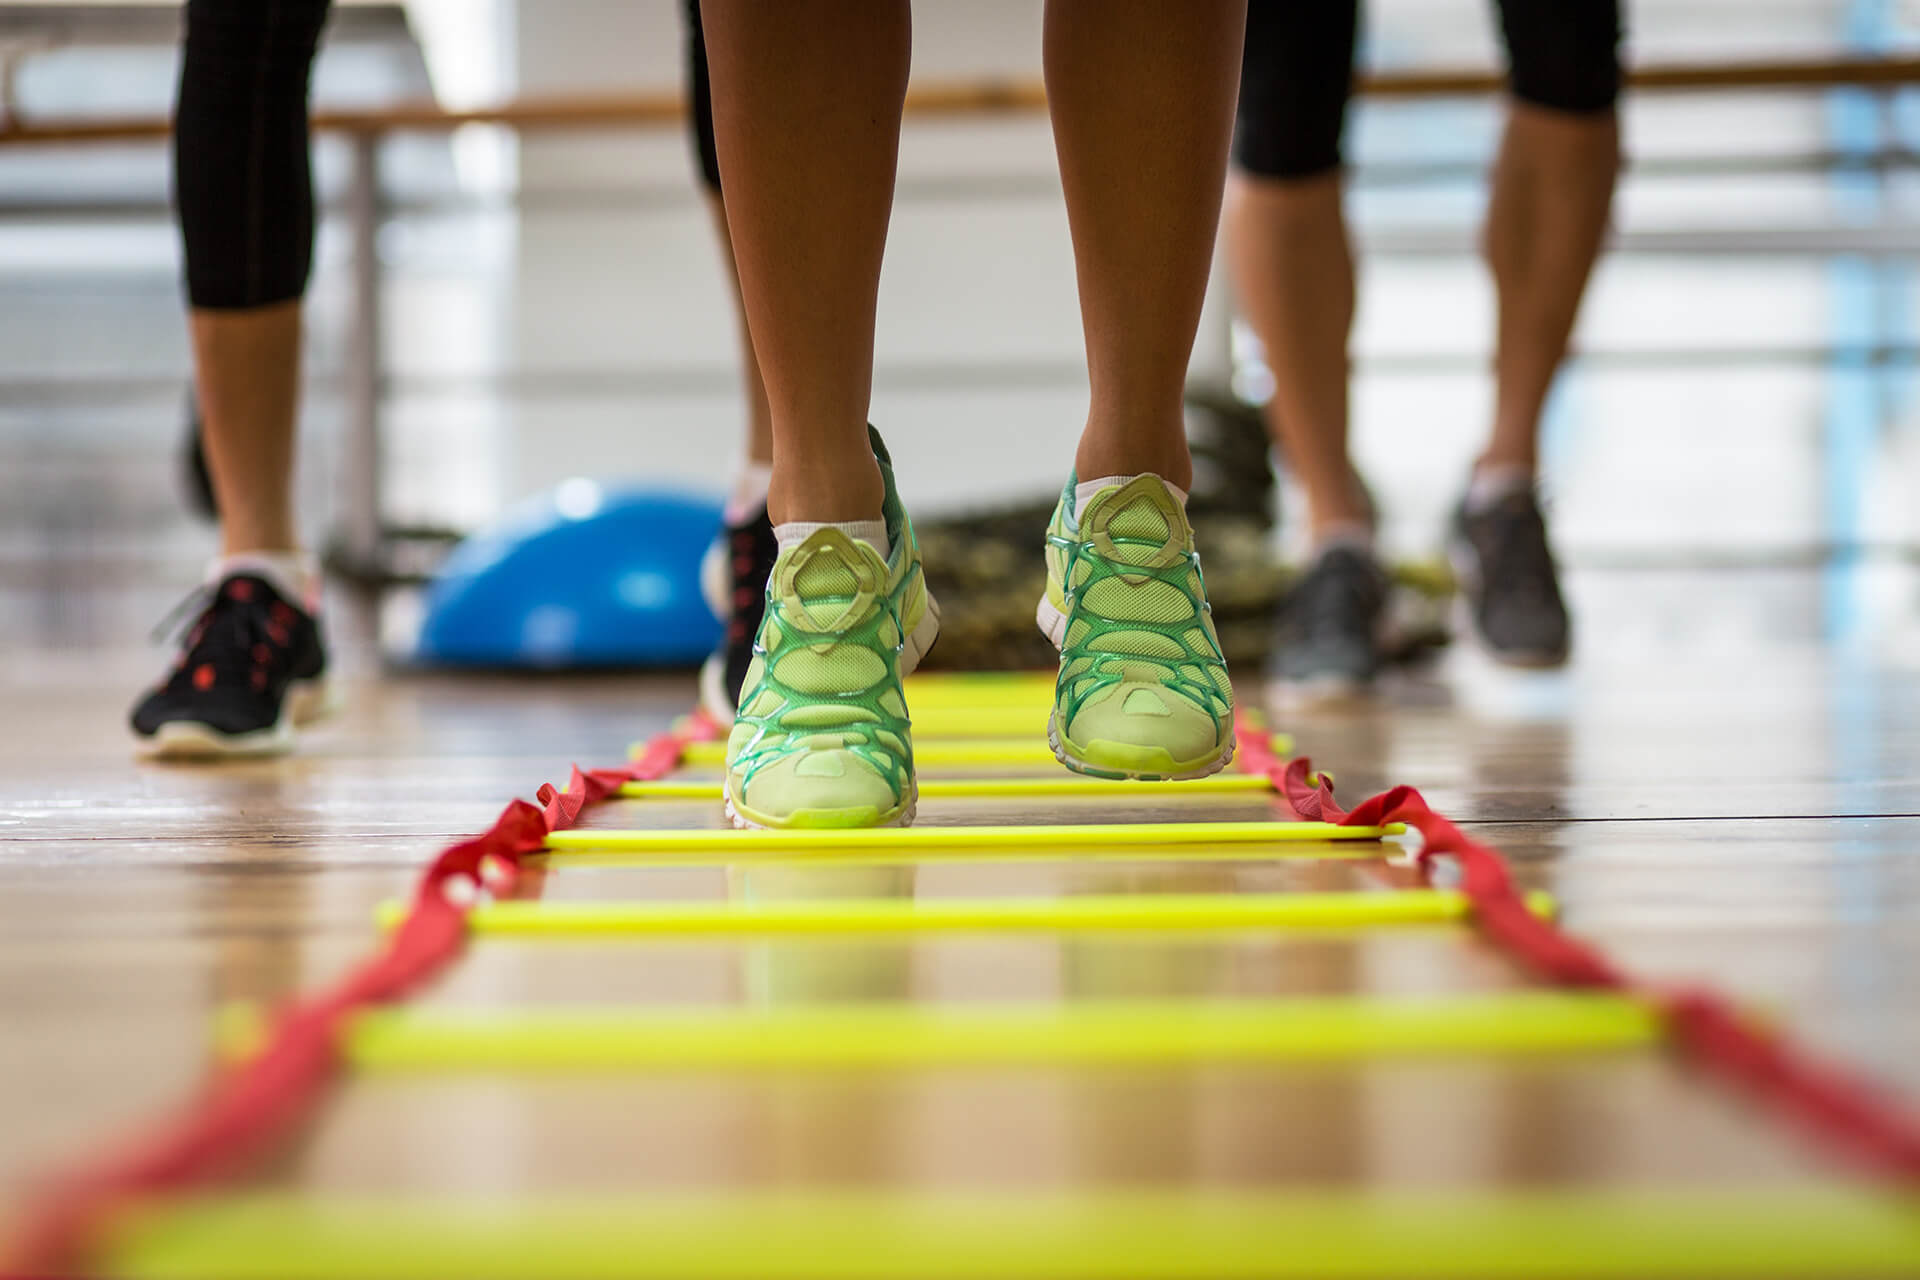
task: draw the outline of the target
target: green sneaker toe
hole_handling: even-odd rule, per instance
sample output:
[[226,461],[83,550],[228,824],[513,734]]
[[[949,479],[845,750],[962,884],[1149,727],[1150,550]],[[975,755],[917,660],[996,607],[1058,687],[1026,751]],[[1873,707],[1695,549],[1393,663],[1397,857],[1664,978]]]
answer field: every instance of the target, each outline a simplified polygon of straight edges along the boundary
[[1233,755],[1232,690],[1210,614],[1190,527],[1178,497],[1157,476],[1145,475],[1100,490],[1076,513],[1074,481],[1069,480],[1048,534],[1048,591],[1036,619],[1062,653],[1049,738],[1056,754],[1069,769],[1100,776],[1160,780],[1202,777],[1222,769]]
[[871,546],[830,525],[778,554],[768,580],[766,609],[727,744],[726,798],[729,815],[738,825],[773,828],[845,828],[909,823],[916,805],[911,729],[901,682],[938,635],[938,611],[924,585],[917,543],[893,484],[890,464],[876,434],[874,447],[886,484],[883,511],[891,551],[885,559]]

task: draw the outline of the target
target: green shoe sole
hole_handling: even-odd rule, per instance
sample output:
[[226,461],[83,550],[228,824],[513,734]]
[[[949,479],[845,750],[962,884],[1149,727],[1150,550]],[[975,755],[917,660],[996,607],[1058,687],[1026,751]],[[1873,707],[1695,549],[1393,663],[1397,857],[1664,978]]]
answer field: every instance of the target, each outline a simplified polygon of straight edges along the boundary
[[1057,711],[1049,717],[1048,740],[1054,754],[1061,764],[1071,771],[1103,779],[1143,781],[1187,781],[1208,777],[1221,771],[1232,761],[1236,747],[1236,740],[1230,734],[1223,749],[1194,760],[1177,761],[1163,748],[1096,739],[1084,744],[1076,743],[1061,731]]
[[872,806],[832,809],[801,809],[778,821],[736,802],[729,787],[726,792],[725,804],[727,816],[736,828],[831,830],[911,825],[917,809],[917,784],[910,784],[907,796],[901,804],[883,812]]

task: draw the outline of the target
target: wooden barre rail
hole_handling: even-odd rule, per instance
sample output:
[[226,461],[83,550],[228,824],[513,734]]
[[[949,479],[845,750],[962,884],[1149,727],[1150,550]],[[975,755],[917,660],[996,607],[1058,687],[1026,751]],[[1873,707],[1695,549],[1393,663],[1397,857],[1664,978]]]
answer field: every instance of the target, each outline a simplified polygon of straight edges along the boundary
[[[428,102],[382,108],[316,113],[313,124],[317,131],[363,135],[397,132],[445,132],[468,125],[501,125],[527,131],[666,126],[684,119],[683,94],[532,97],[490,107],[450,111]],[[1626,81],[1635,90],[1698,91],[1788,88],[1887,87],[1920,83],[1920,57],[1654,65],[1629,70]],[[960,117],[1034,113],[1045,108],[1044,88],[1038,80],[988,80],[917,85],[908,92],[905,110],[915,116]],[[61,144],[152,140],[167,137],[172,124],[165,118],[9,122],[0,128],[0,145]],[[1359,76],[1356,88],[1362,95],[1398,99],[1496,93],[1506,85],[1503,76],[1483,69],[1384,73]]]

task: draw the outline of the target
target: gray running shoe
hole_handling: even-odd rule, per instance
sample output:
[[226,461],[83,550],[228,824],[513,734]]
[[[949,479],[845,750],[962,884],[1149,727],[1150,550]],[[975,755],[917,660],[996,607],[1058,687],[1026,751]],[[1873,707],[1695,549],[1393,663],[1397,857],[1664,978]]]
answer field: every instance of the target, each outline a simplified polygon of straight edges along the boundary
[[1370,553],[1355,547],[1335,546],[1322,553],[1282,599],[1277,615],[1271,674],[1282,690],[1298,698],[1327,699],[1360,694],[1372,682],[1379,665],[1378,634],[1386,601],[1387,579]]
[[1494,658],[1509,665],[1540,668],[1561,666],[1570,655],[1571,629],[1540,507],[1532,490],[1518,490],[1481,511],[1469,514],[1463,504],[1456,512],[1451,543],[1452,559],[1479,635]]

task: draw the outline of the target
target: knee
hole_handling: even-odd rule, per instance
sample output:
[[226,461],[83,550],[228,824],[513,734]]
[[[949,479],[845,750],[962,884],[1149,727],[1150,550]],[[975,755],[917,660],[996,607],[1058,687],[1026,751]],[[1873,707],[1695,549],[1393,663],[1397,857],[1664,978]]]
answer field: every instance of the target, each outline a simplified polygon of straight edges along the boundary
[[1260,180],[1290,184],[1336,175],[1342,166],[1341,133],[1339,127],[1315,129],[1302,127],[1292,113],[1266,113],[1251,117],[1244,109],[1235,126],[1232,151],[1235,168]]
[[1343,64],[1295,67],[1249,67],[1244,74],[1232,142],[1232,158],[1239,171],[1259,179],[1288,182],[1325,177],[1337,173],[1342,165],[1342,142],[1351,71]]
[[1618,0],[1503,0],[1502,19],[1509,54],[1511,91],[1520,102],[1564,113],[1586,115],[1611,113],[1617,102],[1622,76],[1619,54],[1621,24]]
[[1255,0],[1248,10],[1239,99],[1232,153],[1237,168],[1255,178],[1287,182],[1321,177],[1338,172],[1342,162],[1342,138],[1353,70],[1358,14],[1356,0]]

